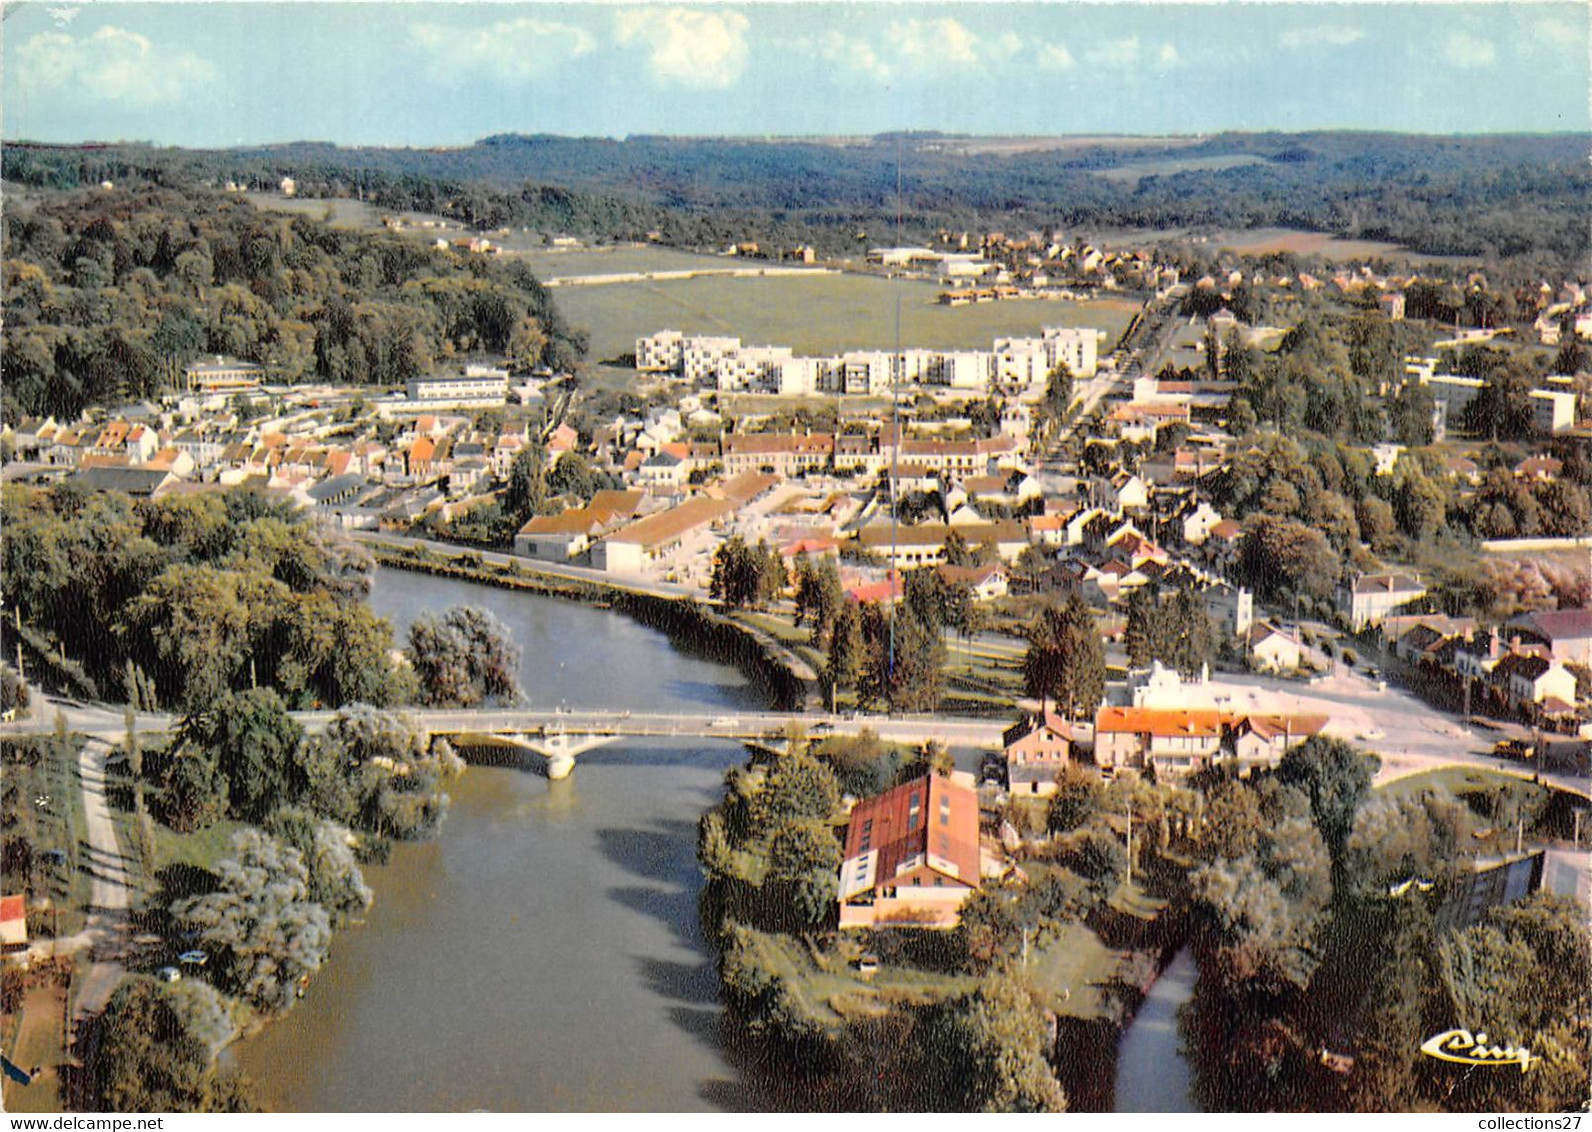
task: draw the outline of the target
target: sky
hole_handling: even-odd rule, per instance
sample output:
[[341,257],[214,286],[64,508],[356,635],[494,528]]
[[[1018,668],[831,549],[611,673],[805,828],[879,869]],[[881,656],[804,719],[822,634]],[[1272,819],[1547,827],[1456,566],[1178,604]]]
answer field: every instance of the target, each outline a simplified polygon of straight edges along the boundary
[[347,145],[462,146],[489,134],[831,136],[909,129],[992,135],[1197,134],[1228,130],[1368,129],[1428,133],[1547,132],[1592,130],[1592,6],[1582,0],[1502,3],[714,3],[710,4],[302,2],[121,3],[33,1],[4,5],[3,137],[8,141],[131,141],[205,148],[313,139]]

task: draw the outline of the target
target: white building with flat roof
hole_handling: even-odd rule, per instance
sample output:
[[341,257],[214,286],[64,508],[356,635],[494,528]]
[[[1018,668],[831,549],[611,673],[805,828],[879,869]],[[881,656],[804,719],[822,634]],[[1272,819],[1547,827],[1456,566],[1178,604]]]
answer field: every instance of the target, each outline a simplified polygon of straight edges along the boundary
[[1100,331],[1092,328],[1076,328],[1046,327],[1041,330],[1043,339],[1046,344],[1048,362],[1052,369],[1059,362],[1065,362],[1071,374],[1079,378],[1092,378],[1097,372]]
[[484,374],[433,375],[412,379],[406,385],[407,405],[415,411],[429,411],[447,408],[457,409],[502,407],[507,404],[508,376],[505,370],[489,370]]
[[643,372],[680,372],[682,368],[684,336],[681,332],[666,329],[649,336],[637,339],[635,348],[636,370]]
[[683,339],[681,372],[685,379],[694,384],[716,384],[719,362],[741,349],[741,339],[733,337],[694,336]]

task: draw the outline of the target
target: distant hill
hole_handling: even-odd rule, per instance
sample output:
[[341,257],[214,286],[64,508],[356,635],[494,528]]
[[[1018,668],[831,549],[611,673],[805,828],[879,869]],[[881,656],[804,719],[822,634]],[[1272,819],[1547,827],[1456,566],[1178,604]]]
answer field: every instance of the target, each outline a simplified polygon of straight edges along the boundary
[[514,224],[617,238],[660,232],[667,241],[703,246],[760,232],[772,240],[807,240],[833,249],[856,243],[857,233],[890,231],[900,210],[906,235],[947,228],[1137,226],[1293,227],[1406,244],[1422,252],[1493,257],[1539,256],[1547,262],[1576,263],[1590,251],[1584,204],[1592,195],[1587,135],[1487,135],[1454,137],[1336,132],[1223,134],[1200,138],[986,138],[913,131],[859,139],[595,138],[505,134],[462,147],[438,149],[346,147],[310,142],[220,150],[180,150],[125,144],[71,146],[5,145],[4,175],[26,184],[62,187],[101,180],[272,182],[293,175],[301,196],[363,196],[387,207],[438,210],[480,227]]

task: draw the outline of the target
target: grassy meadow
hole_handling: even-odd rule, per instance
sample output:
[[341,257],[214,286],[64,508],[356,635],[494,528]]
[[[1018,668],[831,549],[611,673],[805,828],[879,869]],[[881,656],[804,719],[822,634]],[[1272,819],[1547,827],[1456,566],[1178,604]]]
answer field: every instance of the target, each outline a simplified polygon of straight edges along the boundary
[[1043,326],[1093,326],[1107,331],[1106,349],[1111,348],[1140,305],[1129,298],[1079,302],[1059,300],[1012,300],[953,308],[937,303],[938,287],[931,283],[865,276],[817,274],[760,278],[705,277],[696,279],[559,288],[555,298],[567,320],[591,333],[591,358],[603,361],[633,352],[636,338],[667,328],[687,333],[737,336],[746,344],[788,345],[799,354],[820,355],[851,349],[891,349],[896,342],[896,302],[900,300],[900,342],[904,347],[988,349],[995,337],[1037,334]]

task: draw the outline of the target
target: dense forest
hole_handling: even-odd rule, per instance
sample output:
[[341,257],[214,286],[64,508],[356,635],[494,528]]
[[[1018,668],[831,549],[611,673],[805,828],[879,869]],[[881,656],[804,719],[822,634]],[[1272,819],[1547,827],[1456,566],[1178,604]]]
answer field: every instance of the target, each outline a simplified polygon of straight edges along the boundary
[[[1405,244],[1421,252],[1566,264],[1579,263],[1590,247],[1583,209],[1592,178],[1585,165],[1587,138],[1578,135],[1449,137],[1323,132],[1306,134],[1222,134],[1190,143],[1061,146],[991,154],[972,142],[927,134],[890,135],[847,143],[634,137],[621,139],[504,135],[445,150],[354,148],[308,143],[218,151],[170,150],[138,145],[68,147],[7,145],[4,177],[32,185],[66,187],[106,180],[170,183],[203,180],[274,184],[283,174],[295,177],[301,196],[362,196],[384,207],[443,212],[484,229],[509,224],[628,240],[656,231],[668,243],[699,247],[758,238],[776,246],[808,241],[831,253],[856,247],[859,235],[896,229],[914,240],[941,227],[1292,227]],[[1254,159],[1234,167],[1173,170],[1178,162],[1233,156]]]
[[247,203],[205,189],[145,187],[112,195],[92,190],[53,195],[31,207],[8,209],[4,220],[5,412],[8,419],[20,412],[74,418],[88,405],[153,394],[177,381],[182,366],[201,353],[227,354],[263,364],[270,380],[320,379],[390,385],[427,372],[449,358],[478,352],[508,356],[517,364],[568,367],[585,351],[581,339],[565,325],[548,295],[527,269],[426,247],[413,240],[335,230],[313,218],[263,213]]

